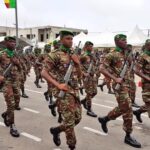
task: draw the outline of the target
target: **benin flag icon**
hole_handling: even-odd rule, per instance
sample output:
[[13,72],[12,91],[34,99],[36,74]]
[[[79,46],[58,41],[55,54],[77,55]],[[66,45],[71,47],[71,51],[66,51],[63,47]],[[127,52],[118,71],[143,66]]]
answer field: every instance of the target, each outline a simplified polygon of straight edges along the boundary
[[16,0],[4,0],[5,4],[7,8],[16,8]]

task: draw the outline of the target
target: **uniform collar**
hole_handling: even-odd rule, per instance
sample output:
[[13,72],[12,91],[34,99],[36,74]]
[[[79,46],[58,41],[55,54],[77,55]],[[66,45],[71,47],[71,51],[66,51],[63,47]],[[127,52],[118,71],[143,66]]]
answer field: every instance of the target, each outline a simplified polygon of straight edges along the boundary
[[3,51],[7,53],[8,57],[12,58],[14,55],[14,51],[10,50],[6,48],[7,49],[3,49],[5,50]]
[[86,50],[85,53],[87,56],[91,55],[91,51]]
[[60,50],[66,53],[70,53],[69,54],[71,53],[71,49],[69,48],[67,48],[63,45],[61,45],[60,48]]
[[115,51],[120,52],[122,52],[124,50],[119,47],[117,47],[116,46]]
[[148,50],[144,50],[144,53],[148,55],[149,57],[150,55],[150,51]]

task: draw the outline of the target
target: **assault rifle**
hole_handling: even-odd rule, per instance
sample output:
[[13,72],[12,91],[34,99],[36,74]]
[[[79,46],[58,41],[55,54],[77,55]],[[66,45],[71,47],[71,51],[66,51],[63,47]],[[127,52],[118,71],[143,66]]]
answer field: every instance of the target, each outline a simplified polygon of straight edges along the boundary
[[[74,65],[74,63],[71,59],[69,67],[65,75],[64,80],[66,85],[68,85],[73,69]],[[59,97],[62,98],[64,97],[65,93],[62,89],[59,94]],[[75,50],[75,54],[78,54],[79,46],[80,48],[81,41],[80,41],[77,48]]]

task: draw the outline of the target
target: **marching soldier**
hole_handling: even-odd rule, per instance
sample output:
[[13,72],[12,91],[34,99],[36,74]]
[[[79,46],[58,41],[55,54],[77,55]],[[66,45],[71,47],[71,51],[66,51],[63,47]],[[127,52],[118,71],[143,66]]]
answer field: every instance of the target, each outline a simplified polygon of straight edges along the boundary
[[[80,57],[80,61],[82,66],[83,76],[84,74],[83,79],[83,84],[85,89],[86,95],[85,99],[80,102],[83,104],[83,105],[86,110],[87,108],[87,115],[91,116],[92,117],[97,117],[97,116],[92,110],[92,98],[94,98],[96,96],[97,92],[97,78],[95,73],[96,73],[95,58],[92,53],[93,49],[93,43],[89,41],[87,41],[84,46],[84,54]],[[93,60],[93,65],[91,69],[92,69],[90,74],[88,74],[88,70]]]
[[39,82],[41,78],[41,73],[40,75],[42,68],[42,63],[43,59],[41,53],[41,49],[37,48],[35,48],[35,55],[36,57],[35,58],[34,69],[36,77],[36,78],[35,82],[34,82],[37,88],[42,88],[40,84],[39,83]]
[[[59,110],[60,110],[63,117],[63,121],[62,125],[59,126],[54,128],[50,128],[50,131],[53,136],[53,140],[56,145],[58,146],[61,144],[60,135],[61,132],[65,132],[68,146],[70,150],[74,150],[76,145],[76,138],[74,128],[80,121],[81,119],[81,107],[80,103],[79,98],[78,77],[81,77],[81,74],[80,63],[77,56],[75,55],[71,49],[73,42],[72,43],[73,37],[73,33],[68,31],[61,31],[60,34],[61,44],[62,44],[59,49],[52,52],[49,55],[45,60],[45,66],[42,72],[42,76],[46,79],[48,83],[52,84],[53,95],[57,98],[57,105]],[[74,62],[74,67],[73,71],[71,75],[71,80],[70,80],[68,85],[64,84],[64,77],[68,68],[70,64],[70,60]],[[65,91],[65,96],[62,98],[59,97],[59,93],[61,90]]]
[[[6,49],[3,49],[1,52],[0,58],[1,62],[0,67],[0,83],[3,83],[3,92],[7,107],[7,111],[2,114],[2,118],[4,119],[4,122],[7,127],[10,127],[10,134],[14,137],[19,137],[20,135],[16,127],[15,126],[14,111],[15,109],[20,110],[19,104],[20,98],[20,94],[19,92],[20,90],[18,85],[19,83],[18,75],[19,71],[19,63],[18,59],[14,56],[14,50],[16,45],[15,41],[16,39],[12,37],[5,37],[5,41]],[[12,64],[13,65],[8,75],[4,77],[3,74],[10,64]]]
[[[136,87],[135,78],[134,69],[133,71],[134,64],[136,60],[134,59],[137,59],[133,57],[135,57],[133,53],[132,55],[130,65],[130,86],[129,95],[131,99],[132,102],[132,106],[138,108],[140,107],[136,104],[135,100],[136,94]],[[127,46],[127,50],[130,52],[134,51],[132,49],[132,45],[128,44]],[[132,64],[133,62],[133,66]]]
[[[141,148],[141,144],[134,139],[131,135],[133,129],[132,126],[133,117],[132,104],[131,100],[129,96],[130,78],[130,72],[129,65],[125,73],[125,75],[124,79],[120,78],[120,73],[123,71],[121,70],[127,62],[128,60],[129,55],[126,49],[127,48],[127,44],[126,37],[125,35],[120,34],[115,36],[115,41],[116,47],[115,51],[111,52],[108,55],[107,54],[103,63],[100,67],[100,71],[105,75],[113,79],[113,88],[115,93],[116,99],[118,103],[118,106],[116,107],[111,111],[104,117],[99,117],[98,119],[104,132],[107,133],[108,131],[107,124],[110,120],[114,120],[120,116],[122,115],[124,121],[123,128],[126,133],[125,140],[123,141],[127,144],[137,148]],[[115,88],[117,84],[120,84],[120,88],[121,89],[117,90]]]
[[145,104],[145,105],[142,106],[137,110],[133,112],[139,122],[142,123],[142,121],[141,114],[147,112],[150,118],[150,40],[146,40],[146,41],[143,53],[139,56],[138,60],[135,67],[135,73],[142,78],[142,89],[143,89],[142,93],[142,97]]

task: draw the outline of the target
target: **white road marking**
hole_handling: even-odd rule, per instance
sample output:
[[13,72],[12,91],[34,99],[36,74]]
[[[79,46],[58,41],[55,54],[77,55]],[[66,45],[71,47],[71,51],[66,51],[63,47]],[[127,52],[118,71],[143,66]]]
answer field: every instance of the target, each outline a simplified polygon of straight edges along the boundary
[[[123,121],[123,119],[119,117],[120,118],[115,119],[117,120],[120,121]],[[137,122],[133,121],[131,122],[134,124]]]
[[103,102],[114,104],[118,104],[117,103],[110,101],[107,100]]
[[33,140],[37,142],[41,142],[43,140],[41,139],[40,138],[33,135],[29,134],[25,132],[22,132],[21,135],[22,135]]
[[142,114],[143,117],[149,118],[148,115],[146,115]]
[[87,127],[83,127],[83,129],[87,130],[94,133],[104,136],[107,136],[109,134],[104,133],[94,129]]
[[23,108],[24,110],[37,114],[41,113],[40,112],[29,108]]
[[93,105],[102,107],[110,109],[113,109],[113,107],[108,106],[95,103],[92,103]]
[[134,126],[136,129],[141,130],[142,130],[142,128],[138,126]]
[[4,126],[6,125],[2,122],[0,122],[0,126],[6,127]]
[[40,94],[43,94],[43,92],[36,91],[28,89],[24,89],[27,91]]

